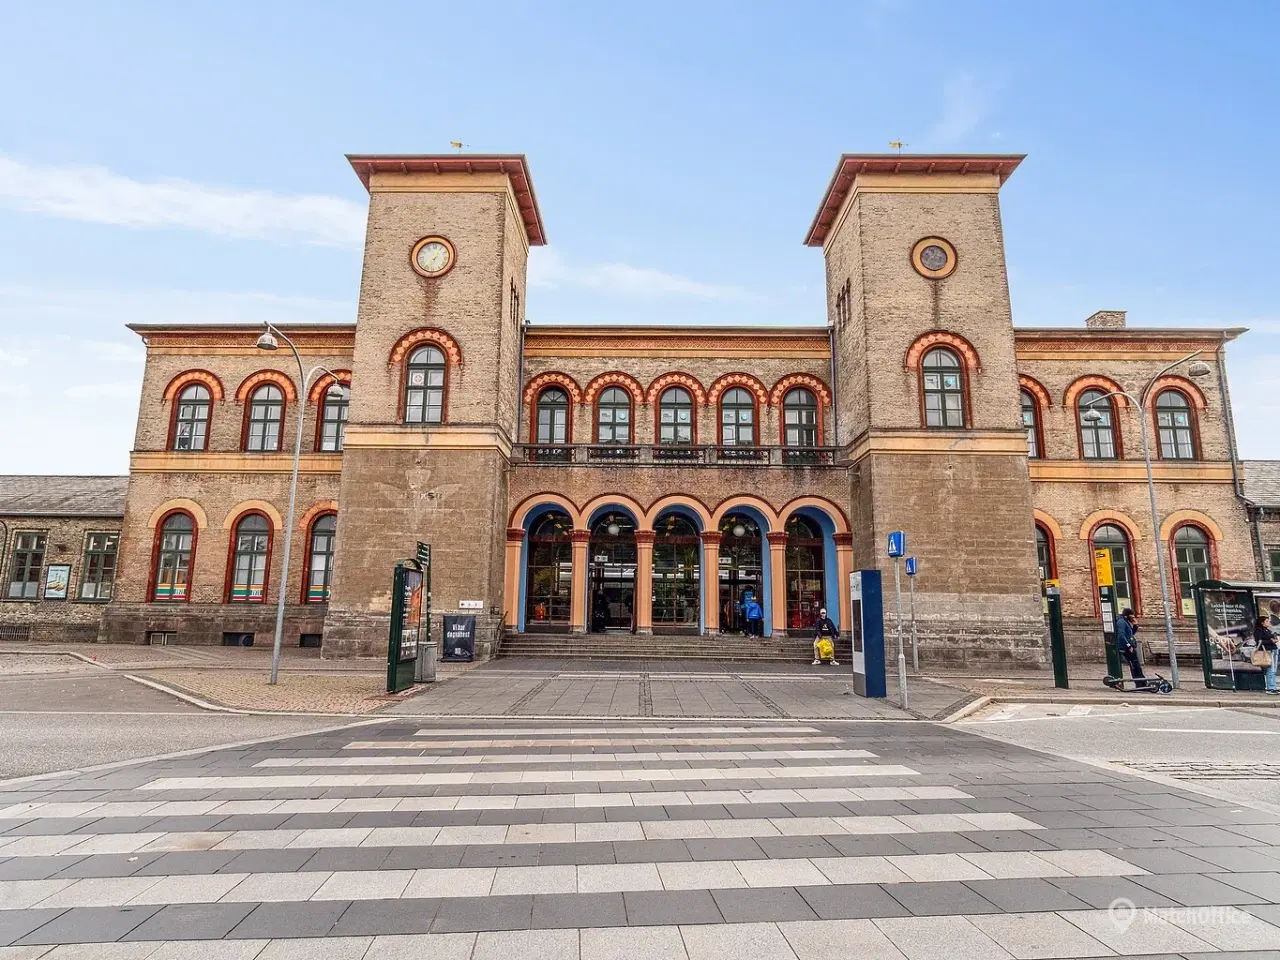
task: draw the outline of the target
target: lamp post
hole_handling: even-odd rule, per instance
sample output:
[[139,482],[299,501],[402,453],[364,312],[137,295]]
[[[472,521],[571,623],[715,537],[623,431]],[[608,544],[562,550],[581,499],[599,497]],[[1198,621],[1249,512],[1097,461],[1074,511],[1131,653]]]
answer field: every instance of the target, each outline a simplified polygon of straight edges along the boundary
[[[1164,553],[1159,537],[1160,527],[1152,469],[1145,410],[1145,402],[1149,392],[1161,376],[1178,366],[1200,355],[1204,351],[1196,351],[1164,367],[1150,379],[1136,397],[1124,390],[1113,391],[1091,402],[1080,419],[1094,425],[1104,420],[1104,415],[1096,409],[1096,404],[1113,396],[1124,396],[1138,411],[1152,526],[1153,542],[1156,556],[1167,649],[1170,665],[1170,681],[1175,688],[1179,687],[1179,671],[1177,662]],[[1209,375],[1212,369],[1206,362],[1198,361],[1189,367],[1188,374],[1197,379]]]
[[259,349],[274,351],[279,349],[279,340],[283,340],[289,347],[298,366],[299,380],[298,408],[296,416],[296,426],[288,504],[284,533],[284,547],[278,597],[269,684],[273,685],[277,683],[285,607],[286,584],[290,560],[302,436],[304,406],[308,383],[317,372],[327,373],[340,385],[337,375],[322,365],[318,365],[305,372],[299,354],[293,341],[271,323],[266,322],[264,331],[257,340],[256,345]]

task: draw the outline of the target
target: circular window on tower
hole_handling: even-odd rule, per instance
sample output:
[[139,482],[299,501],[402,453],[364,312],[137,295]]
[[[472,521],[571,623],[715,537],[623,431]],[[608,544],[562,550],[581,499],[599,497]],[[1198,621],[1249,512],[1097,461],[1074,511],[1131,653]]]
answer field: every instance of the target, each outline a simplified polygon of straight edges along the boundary
[[956,252],[951,243],[939,237],[927,237],[918,241],[913,247],[911,257],[914,268],[922,275],[931,279],[941,279],[950,275],[955,269],[957,262]]

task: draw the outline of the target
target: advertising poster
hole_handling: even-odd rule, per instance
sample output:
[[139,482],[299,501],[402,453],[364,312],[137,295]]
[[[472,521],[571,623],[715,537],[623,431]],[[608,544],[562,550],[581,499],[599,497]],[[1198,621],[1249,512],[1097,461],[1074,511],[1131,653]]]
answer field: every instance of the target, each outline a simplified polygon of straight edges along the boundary
[[474,660],[476,617],[472,615],[445,615],[443,619],[444,641],[443,655],[442,659],[446,661],[462,661],[469,662]]
[[421,620],[423,592],[423,574],[417,570],[405,569],[403,579],[404,597],[402,607],[402,628],[399,652],[399,661],[413,660],[417,657]]
[[68,593],[71,567],[67,564],[51,564],[46,569],[43,599],[67,599]]
[[1204,589],[1202,595],[1206,631],[1212,653],[1215,660],[1243,659],[1239,656],[1241,645],[1247,640],[1252,641],[1254,607],[1248,591],[1227,589]]

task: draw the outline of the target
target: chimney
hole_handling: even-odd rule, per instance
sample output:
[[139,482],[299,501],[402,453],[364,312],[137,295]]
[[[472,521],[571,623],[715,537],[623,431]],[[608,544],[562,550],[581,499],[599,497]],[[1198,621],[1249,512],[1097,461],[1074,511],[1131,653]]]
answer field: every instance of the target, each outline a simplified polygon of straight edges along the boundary
[[1126,311],[1106,310],[1099,310],[1086,319],[1085,324],[1088,329],[1123,329],[1126,325]]

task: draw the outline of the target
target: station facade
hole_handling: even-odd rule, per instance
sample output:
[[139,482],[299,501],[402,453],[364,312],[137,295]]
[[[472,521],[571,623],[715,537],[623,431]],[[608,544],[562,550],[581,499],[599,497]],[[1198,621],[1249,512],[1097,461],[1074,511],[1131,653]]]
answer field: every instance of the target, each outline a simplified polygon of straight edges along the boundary
[[[887,532],[903,529],[920,566],[915,595],[923,662],[1043,661],[1042,581],[1057,579],[1083,656],[1097,640],[1093,548],[1108,546],[1121,602],[1154,619],[1160,615],[1156,548],[1164,552],[1175,617],[1186,627],[1190,583],[1211,575],[1254,577],[1253,537],[1240,490],[1222,350],[1239,329],[1129,328],[1121,311],[1099,311],[1078,328],[1015,327],[1011,316],[998,194],[1020,156],[841,156],[804,241],[825,256],[827,322],[787,327],[555,326],[525,321],[527,255],[546,235],[524,157],[455,155],[349,157],[371,197],[358,311],[354,325],[281,325],[281,350],[259,348],[260,326],[135,325],[148,351],[111,600],[100,607],[102,640],[231,643],[248,636],[269,640],[278,590],[286,591],[286,643],[322,644],[327,656],[376,654],[386,649],[392,566],[423,540],[433,547],[433,614],[474,613],[482,656],[513,635],[618,632],[640,648],[664,635],[740,635],[747,592],[763,604],[762,642],[808,638],[820,608],[849,629],[848,574],[864,567],[892,572],[883,550]],[[1162,522],[1151,529],[1141,435],[1146,423]],[[285,529],[294,436],[302,428],[295,522]],[[291,541],[289,570],[282,570],[284,537]]]

